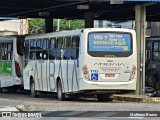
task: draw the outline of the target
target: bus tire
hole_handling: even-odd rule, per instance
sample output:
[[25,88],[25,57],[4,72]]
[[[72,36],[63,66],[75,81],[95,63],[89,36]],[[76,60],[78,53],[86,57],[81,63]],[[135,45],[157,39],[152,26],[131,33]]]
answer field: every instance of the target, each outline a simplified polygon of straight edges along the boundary
[[31,80],[30,89],[31,97],[35,98],[40,96],[38,95],[36,90],[35,89],[35,84],[34,80]]
[[63,101],[65,100],[65,94],[63,93],[61,81],[59,79],[57,86],[57,96],[58,100]]

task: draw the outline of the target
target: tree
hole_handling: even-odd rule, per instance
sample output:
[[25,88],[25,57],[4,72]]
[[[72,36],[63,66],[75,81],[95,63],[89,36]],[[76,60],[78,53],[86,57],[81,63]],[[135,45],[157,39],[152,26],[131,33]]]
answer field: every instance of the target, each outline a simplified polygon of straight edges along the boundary
[[[61,19],[60,22],[60,30],[65,30],[72,29],[70,30],[77,29],[84,28],[84,21],[82,20],[69,20]],[[54,20],[54,25],[56,29],[57,27],[57,20]]]
[[45,23],[44,19],[41,19],[33,18],[29,20],[29,34],[40,33],[44,33],[45,29]]
[[[46,20],[37,18],[33,18],[29,20],[29,32],[30,34],[39,33],[44,33],[45,31],[45,21]],[[63,30],[73,29],[77,29],[84,28],[84,21],[82,20],[69,20],[61,19],[60,22],[60,31]],[[57,29],[57,19],[53,19],[53,28],[55,32]]]

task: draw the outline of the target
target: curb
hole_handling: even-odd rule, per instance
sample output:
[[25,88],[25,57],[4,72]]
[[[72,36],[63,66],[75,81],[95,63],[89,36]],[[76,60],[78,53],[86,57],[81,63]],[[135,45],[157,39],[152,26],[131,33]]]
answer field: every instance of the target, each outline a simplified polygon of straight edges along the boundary
[[19,105],[15,107],[18,111],[23,112],[30,110],[29,109],[29,105]]
[[149,102],[160,103],[160,97],[153,97],[149,98],[144,98],[143,102]]
[[124,101],[137,102],[142,102],[143,101],[143,97],[141,96],[127,95],[114,95],[113,100]]
[[149,97],[147,98],[143,96],[145,95],[137,95],[139,96],[135,95],[114,95],[113,100],[123,101],[136,102],[149,102],[160,103],[160,97]]

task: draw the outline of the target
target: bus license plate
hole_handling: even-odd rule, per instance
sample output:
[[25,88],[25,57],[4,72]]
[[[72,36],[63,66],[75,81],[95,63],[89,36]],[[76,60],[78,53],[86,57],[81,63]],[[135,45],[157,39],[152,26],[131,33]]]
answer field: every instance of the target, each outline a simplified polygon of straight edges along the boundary
[[115,74],[106,74],[105,76],[106,78],[111,77],[115,77]]

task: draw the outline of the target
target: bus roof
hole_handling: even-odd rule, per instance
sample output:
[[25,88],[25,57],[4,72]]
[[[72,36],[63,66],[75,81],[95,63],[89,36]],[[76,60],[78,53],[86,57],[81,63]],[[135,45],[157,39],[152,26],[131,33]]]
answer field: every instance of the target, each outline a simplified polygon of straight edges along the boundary
[[46,33],[38,34],[34,34],[26,36],[25,40],[26,39],[31,39],[46,38],[50,38],[64,36],[64,35],[66,36],[69,35],[67,36],[74,35],[72,36],[76,35],[80,35],[82,31],[85,31],[83,30],[88,31],[86,30],[91,31],[117,31],[130,32],[135,30],[132,29],[118,28],[86,28],[84,29],[69,30],[56,32]]
[[80,34],[81,30],[79,29],[76,30],[72,30],[64,31],[54,32],[48,33],[34,34],[27,36],[26,35],[26,39],[30,39],[41,38],[47,38],[48,36],[48,38],[52,37],[56,36],[54,37],[66,35],[66,36],[69,35],[67,36],[71,35],[75,35]]
[[11,36],[13,37],[9,36],[0,36],[0,42],[12,41],[17,37],[15,37]]

